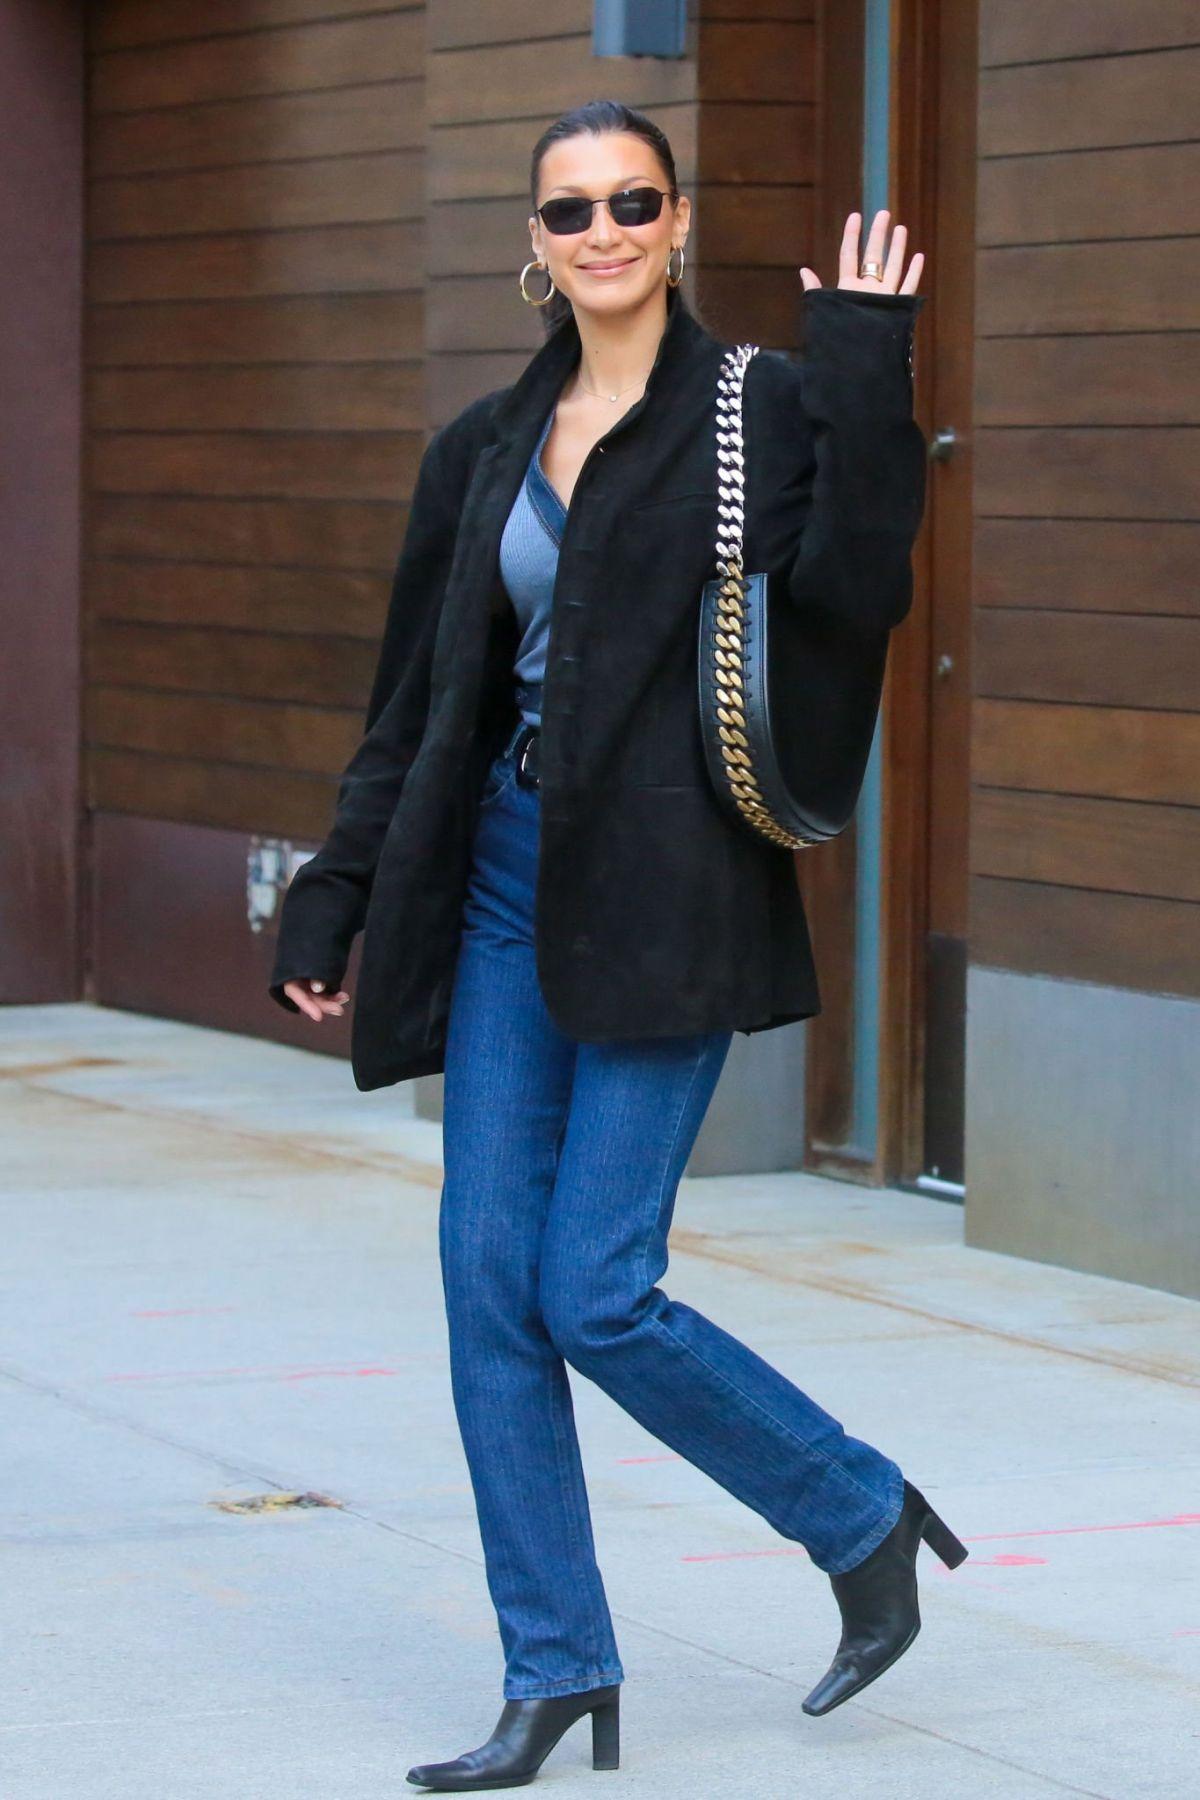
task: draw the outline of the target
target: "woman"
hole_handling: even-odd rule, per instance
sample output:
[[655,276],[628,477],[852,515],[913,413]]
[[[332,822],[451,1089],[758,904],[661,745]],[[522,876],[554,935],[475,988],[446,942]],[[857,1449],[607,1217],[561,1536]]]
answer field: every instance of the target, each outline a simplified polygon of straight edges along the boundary
[[[822,1714],[857,1693],[908,1648],[919,1628],[915,1577],[923,1537],[951,1567],[967,1553],[904,1475],[759,1357],[658,1284],[678,1184],[736,1030],[758,1031],[820,1010],[792,857],[730,823],[716,808],[697,720],[695,662],[699,585],[712,571],[716,508],[714,383],[724,348],[684,306],[679,292],[691,205],[679,194],[669,145],[643,115],[600,101],[561,117],[539,140],[531,161],[533,259],[521,273],[521,295],[560,315],[545,344],[513,386],[466,407],[427,447],[419,477],[367,717],[367,737],[344,775],[331,837],[299,871],[285,900],[271,993],[318,1023],[350,999],[340,985],[354,934],[365,923],[353,1071],[361,1088],[444,1069],[444,1152],[439,1234],[453,1391],[505,1659],[504,1705],[491,1738],[453,1761],[414,1766],[410,1783],[443,1792],[528,1782],[571,1722],[590,1713],[595,1767],[616,1767],[619,1687],[624,1677],[597,1562],[571,1404],[567,1365],[594,1380],[658,1437],[796,1541],[831,1579],[844,1622],[833,1664],[803,1703]],[[746,376],[746,567],[771,569],[800,604],[877,642],[911,604],[911,547],[924,503],[924,439],[910,414],[912,323],[922,256],[903,273],[905,230],[877,214],[858,274],[858,214],[849,215],[836,294],[800,270],[811,312],[805,367],[762,351]],[[551,278],[545,296],[525,286],[534,264]]]

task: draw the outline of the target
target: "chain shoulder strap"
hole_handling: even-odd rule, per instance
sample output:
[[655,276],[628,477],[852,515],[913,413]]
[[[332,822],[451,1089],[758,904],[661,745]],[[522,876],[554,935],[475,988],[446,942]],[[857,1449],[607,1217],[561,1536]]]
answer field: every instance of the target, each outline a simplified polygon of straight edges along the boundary
[[719,503],[716,551],[720,573],[724,577],[741,576],[744,523],[745,490],[744,443],[742,419],[742,394],[745,371],[760,346],[744,344],[726,351],[717,383],[716,428]]

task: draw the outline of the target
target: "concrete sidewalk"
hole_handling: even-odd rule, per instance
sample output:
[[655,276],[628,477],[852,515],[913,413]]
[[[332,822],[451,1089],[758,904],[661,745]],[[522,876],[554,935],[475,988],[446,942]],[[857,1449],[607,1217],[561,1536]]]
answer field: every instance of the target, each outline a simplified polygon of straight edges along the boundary
[[[4,1486],[0,1797],[4,1800],[375,1800],[410,1792],[404,1770],[484,1741],[501,1707],[501,1658],[448,1384],[436,1241],[441,1126],[406,1117],[406,1088],[358,1094],[342,1061],[114,1011],[69,1005],[0,1013],[4,1162],[0,1376]],[[572,1727],[537,1777],[547,1795],[839,1800],[1031,1800],[1055,1794],[1179,1799],[1196,1792],[1200,1745],[1200,1306],[1144,1288],[964,1248],[956,1205],[797,1175],[685,1181],[664,1286],[753,1344],[843,1421],[895,1457],[972,1550],[956,1573],[921,1551],[923,1630],[915,1646],[858,1700],[813,1720],[799,1706],[835,1648],[839,1620],[827,1579],[762,1520],[661,1444],[581,1377],[572,1376],[600,1555],[625,1663],[620,1771],[592,1772],[587,1725]],[[220,1502],[298,1491],[339,1503],[238,1513]]]

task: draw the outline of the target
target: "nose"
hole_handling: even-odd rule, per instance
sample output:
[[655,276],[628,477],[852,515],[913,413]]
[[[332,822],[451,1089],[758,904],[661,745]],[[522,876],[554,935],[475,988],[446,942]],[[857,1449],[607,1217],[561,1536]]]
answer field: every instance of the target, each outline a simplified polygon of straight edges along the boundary
[[613,242],[618,234],[618,228],[612,218],[607,198],[595,203],[591,222],[587,236],[589,241],[601,246]]

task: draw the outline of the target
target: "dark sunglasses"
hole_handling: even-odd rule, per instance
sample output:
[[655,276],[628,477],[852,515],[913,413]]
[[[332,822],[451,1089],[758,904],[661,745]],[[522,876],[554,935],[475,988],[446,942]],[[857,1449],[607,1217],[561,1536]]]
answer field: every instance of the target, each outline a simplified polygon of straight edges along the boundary
[[[648,225],[659,218],[665,193],[652,187],[640,187],[617,191],[606,198],[613,221],[623,227]],[[536,210],[547,231],[554,235],[569,235],[583,232],[590,228],[594,207],[601,202],[581,196],[560,196],[549,200]]]

